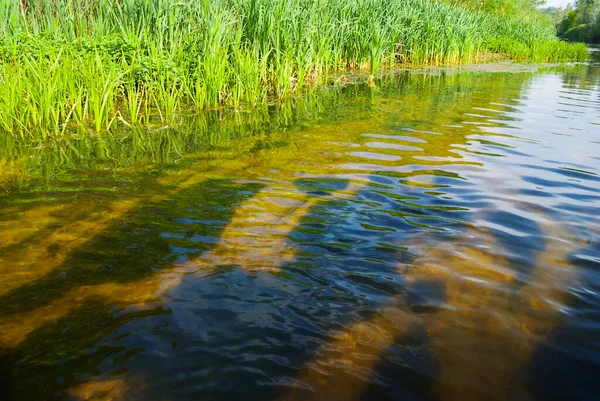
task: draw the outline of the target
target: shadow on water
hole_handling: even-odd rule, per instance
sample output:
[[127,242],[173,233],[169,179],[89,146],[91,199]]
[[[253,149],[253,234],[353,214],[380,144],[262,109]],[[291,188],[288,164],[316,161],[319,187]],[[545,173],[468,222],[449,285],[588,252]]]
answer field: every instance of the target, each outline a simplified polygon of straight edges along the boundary
[[[44,399],[52,395],[60,395],[87,374],[93,374],[101,361],[122,351],[118,348],[104,346],[94,347],[95,343],[129,321],[171,313],[168,305],[161,304],[156,294],[162,284],[159,275],[177,264],[178,260],[193,257],[211,247],[211,241],[191,241],[193,248],[184,248],[165,234],[176,228],[178,218],[183,215],[211,224],[199,224],[181,235],[186,238],[219,238],[220,232],[227,224],[239,203],[251,197],[262,188],[260,184],[247,184],[224,180],[208,180],[194,185],[157,203],[143,204],[123,215],[114,223],[69,254],[61,264],[47,275],[31,281],[0,296],[2,306],[0,318],[4,323],[9,319],[26,319],[28,312],[51,308],[50,315],[59,312],[52,320],[37,326],[38,321],[31,321],[33,327],[16,349],[3,349],[2,372],[8,373],[3,390],[9,399]],[[38,314],[34,318],[44,320],[45,316]],[[135,304],[135,308],[129,309],[126,304]],[[60,365],[60,374],[54,371]]]
[[[236,205],[260,189],[260,184],[237,184],[231,181],[210,180],[194,185],[190,188],[156,204],[144,204],[120,217],[118,222],[102,231],[89,242],[81,245],[64,260],[60,266],[50,273],[4,294],[0,297],[3,307],[0,313],[0,318],[26,312],[52,302],[72,289],[84,286],[93,286],[108,282],[121,283],[131,282],[161,271],[174,265],[179,258],[203,252],[210,243],[198,243],[198,248],[189,249],[173,247],[164,232],[174,227],[179,216],[186,215],[195,215],[208,221],[210,215],[215,223],[205,227],[202,233],[186,232],[186,236],[199,235],[218,238],[220,231],[226,223],[235,209]],[[57,227],[50,227],[41,231],[40,236],[46,235]],[[75,221],[85,216],[74,215]],[[59,248],[51,250],[54,253],[61,252]],[[33,238],[27,238],[26,242],[31,242]],[[7,253],[12,250],[8,246]]]
[[[299,367],[295,389],[282,389],[272,398],[286,400],[350,400],[435,399],[432,389],[440,368],[428,348],[429,340],[424,326],[418,322],[416,304],[431,304],[433,298],[443,302],[444,288],[431,281],[428,287],[408,289],[405,278],[414,267],[417,257],[411,243],[424,234],[430,234],[428,229],[408,224],[402,218],[413,214],[418,207],[395,204],[396,214],[385,216],[370,215],[368,204],[378,201],[377,208],[386,209],[385,186],[377,184],[378,176],[372,176],[370,180],[358,186],[342,180],[298,180],[295,185],[307,194],[321,198],[300,220],[287,239],[296,249],[296,259],[281,265],[281,271],[316,288],[306,300],[302,299],[295,303],[296,312],[310,320],[318,340],[308,344],[303,358],[294,364]],[[404,195],[411,200],[417,199],[407,190]],[[336,277],[325,282],[322,277]]]
[[[299,247],[296,260],[282,266],[281,271],[314,286],[323,285],[327,288],[310,296],[318,308],[298,298],[294,306],[316,326],[321,339],[306,347],[308,359],[295,363],[300,367],[296,389],[278,392],[274,399],[301,400],[506,400],[555,399],[593,400],[599,388],[595,379],[599,371],[597,354],[585,355],[592,349],[598,349],[597,337],[590,334],[590,327],[580,326],[553,308],[558,305],[581,309],[562,286],[575,284],[582,251],[587,259],[598,256],[596,243],[589,248],[568,253],[572,246],[564,243],[557,236],[564,227],[553,223],[543,228],[531,221],[517,236],[497,230],[483,231],[464,220],[463,230],[472,234],[468,241],[443,235],[433,240],[430,233],[417,227],[402,232],[404,238],[394,236],[391,242],[400,245],[392,252],[374,244],[387,242],[380,232],[353,232],[352,227],[360,224],[346,212],[344,202],[338,199],[319,203],[305,214],[289,240]],[[424,255],[412,252],[414,240],[420,243],[445,241],[452,243]],[[306,192],[327,197],[332,195],[322,186],[300,182],[299,187],[313,187]],[[304,268],[318,265],[318,273],[308,275]],[[326,284],[320,282],[318,276],[337,277]],[[313,251],[325,243],[331,244],[324,253]],[[362,197],[359,191],[345,202],[353,202]],[[492,223],[500,217],[493,213],[485,217]],[[507,213],[504,223],[511,225],[512,216]],[[391,220],[387,226],[397,227],[402,225]],[[599,293],[596,284],[589,294]],[[593,332],[599,330],[596,317]],[[379,269],[373,269],[369,262],[375,263]]]
[[[6,205],[5,224],[29,220],[36,227],[4,227],[7,245],[0,249],[0,259],[16,270],[7,273],[7,287],[0,291],[0,325],[2,342],[0,395],[8,399],[221,400],[249,397],[261,400],[327,400],[414,399],[424,400],[529,399],[523,378],[528,376],[532,394],[546,395],[541,373],[555,346],[564,352],[571,337],[581,338],[586,329],[569,324],[557,310],[576,303],[565,295],[575,276],[574,267],[594,257],[595,245],[575,253],[563,226],[530,203],[516,201],[510,184],[504,185],[481,176],[484,164],[517,151],[497,142],[514,136],[479,138],[485,126],[509,128],[518,120],[514,112],[526,76],[427,77],[403,75],[377,93],[363,86],[348,87],[349,99],[324,122],[310,112],[312,128],[297,123],[300,119],[283,117],[275,127],[261,123],[240,143],[215,140],[197,145],[193,136],[153,142],[130,165],[126,161],[135,151],[126,140],[92,152],[112,155],[86,167],[83,179],[69,168],[67,173],[36,168],[36,160],[21,162],[35,178],[21,184],[33,191]],[[65,150],[71,157],[85,159],[84,140]],[[119,168],[102,172],[112,158],[126,160]],[[156,159],[155,149],[165,149],[171,157]],[[580,294],[581,299],[597,302],[591,295]],[[164,172],[153,163],[168,165]]]
[[[597,349],[594,337],[589,337],[577,356],[566,356],[572,346],[561,341],[576,339],[589,332],[590,327],[580,327],[579,334],[569,328],[568,319],[558,308],[577,307],[572,301],[570,291],[582,273],[569,255],[580,239],[559,222],[560,214],[543,217],[544,209],[524,202],[511,212],[483,210],[467,219],[463,213],[464,229],[471,233],[468,241],[459,239],[423,258],[386,256],[369,241],[367,231],[352,230],[359,225],[357,215],[348,216],[346,205],[338,200],[316,204],[303,217],[290,240],[298,247],[297,259],[283,266],[281,271],[309,281],[311,276],[300,272],[299,267],[320,266],[318,275],[335,276],[336,280],[327,284],[329,296],[315,295],[311,297],[320,307],[315,309],[299,301],[296,305],[318,325],[325,341],[309,347],[312,360],[301,363],[300,383],[285,399],[361,400],[374,399],[439,399],[454,400],[477,399],[531,399],[547,380],[554,380],[542,393],[542,399],[569,399],[569,394],[592,400],[598,389],[593,380],[599,370],[597,356],[584,356],[584,350]],[[574,374],[576,361],[581,358],[586,370],[574,381],[582,385],[575,389],[558,374],[543,378],[543,362],[554,345],[564,354],[553,356],[569,362]],[[397,262],[405,279],[386,284],[381,275],[391,260]],[[332,194],[317,181],[307,193],[326,197]],[[528,389],[525,379],[533,373],[540,382],[538,389]],[[364,269],[366,274],[360,275],[362,268],[369,261],[376,263],[377,269]],[[401,222],[391,222],[378,228],[403,227]],[[487,230],[472,223],[482,219],[486,222]],[[408,237],[415,235],[410,229],[401,231]],[[327,243],[326,252],[314,252]],[[543,227],[530,218],[534,216],[543,223]],[[378,240],[386,242],[384,235],[378,233]],[[358,191],[351,203],[362,197]],[[307,186],[305,182],[297,182],[298,187]],[[340,306],[327,301],[340,300]],[[392,243],[401,240],[396,234]]]
[[[253,154],[264,150],[264,132],[292,127],[300,117],[310,119],[323,106],[307,97],[294,110],[284,107],[268,114],[255,113],[243,119],[236,115],[224,121],[219,112],[203,115],[189,122],[190,129],[182,132],[169,131],[137,138],[137,134],[122,138],[115,136],[67,140],[51,148],[18,148],[9,143],[3,149],[9,161],[23,167],[17,176],[2,181],[11,189],[22,188],[23,193],[16,192],[16,199],[3,198],[3,243],[0,249],[0,261],[6,262],[2,272],[6,285],[0,292],[0,349],[1,399],[102,399],[143,390],[145,366],[127,366],[131,357],[145,350],[143,340],[127,344],[130,331],[114,335],[129,323],[139,324],[132,332],[151,332],[165,326],[164,318],[172,313],[171,306],[161,300],[161,293],[178,283],[186,269],[173,273],[182,264],[197,257],[215,244],[240,204],[256,195],[264,185],[245,180],[243,170],[252,167]],[[126,375],[130,369],[139,375],[127,384],[121,379],[95,381],[101,362],[111,361],[125,366],[119,369],[107,368],[112,376]],[[127,345],[99,345],[102,339],[124,341]],[[15,221],[30,222],[30,226],[13,225]],[[234,142],[242,137],[246,140],[237,147]],[[321,98],[336,97],[334,92]]]
[[[256,326],[239,322],[239,314],[228,295],[212,289],[199,299],[211,299],[210,308],[202,310],[202,318],[186,303],[181,308],[171,301],[166,308],[150,296],[139,295],[140,291],[126,285],[110,288],[105,293],[119,291],[136,293],[134,303],[146,305],[143,310],[123,311],[119,305],[128,302],[126,297],[116,302],[102,298],[95,300],[84,293],[92,287],[109,284],[149,285],[141,281],[186,260],[193,260],[210,246],[209,238],[219,239],[224,223],[213,230],[213,216],[190,216],[190,210],[203,204],[211,215],[223,203],[222,196],[214,196],[213,180],[183,191],[195,196],[181,199],[180,194],[136,207],[122,217],[120,222],[102,229],[92,240],[79,245],[50,273],[4,294],[0,300],[9,307],[1,312],[4,319],[49,305],[60,312],[48,322],[28,333],[11,358],[19,367],[12,372],[20,386],[19,395],[34,399],[76,387],[77,377],[94,374],[99,362],[124,350],[130,355],[120,356],[126,361],[137,352],[126,345],[98,346],[98,341],[115,329],[144,316],[142,327],[136,323],[136,330],[152,330],[153,315],[174,314],[176,324],[202,338],[201,321],[222,327],[221,335],[239,332],[245,337],[260,339],[265,333]],[[407,202],[398,208],[397,201],[420,199],[408,195],[388,201],[387,209],[394,209],[394,214],[356,221],[354,202],[369,202],[373,199],[363,199],[349,181],[343,179],[321,180],[297,180],[293,185],[300,194],[311,200],[302,212],[293,233],[282,238],[293,246],[295,252],[291,263],[282,258],[281,270],[268,280],[266,286],[283,287],[289,279],[305,285],[311,282],[306,291],[299,291],[288,306],[279,298],[279,309],[270,313],[273,320],[290,318],[289,323],[301,317],[310,337],[308,350],[322,343],[322,334],[343,331],[345,326],[363,322],[376,332],[395,320],[388,320],[388,312],[410,323],[402,333],[391,330],[398,343],[394,357],[411,361],[402,372],[406,379],[396,390],[408,394],[413,382],[416,392],[423,394],[435,376],[433,358],[415,358],[415,352],[428,353],[426,333],[410,313],[411,302],[431,289],[431,285],[408,292],[403,284],[382,276],[372,275],[370,271],[396,273],[398,263],[408,267],[415,256],[399,240],[424,229],[405,222],[404,217],[423,213]],[[379,370],[390,360],[397,370],[398,364],[390,358],[372,359],[383,351],[368,345],[359,352],[342,353],[332,362],[349,357],[363,376],[359,388],[367,386],[370,394],[388,395],[375,385],[372,373],[376,363]],[[286,353],[294,366],[304,366],[311,358],[296,333],[290,339]],[[211,273],[224,279],[212,284],[235,287],[240,265],[222,265]],[[213,370],[235,364],[235,359],[206,350],[197,350],[198,356],[209,363]],[[215,378],[209,380],[208,391],[216,398],[237,393],[228,387],[222,373],[214,373]],[[242,392],[256,385],[256,372],[238,372],[236,382]],[[161,368],[132,364],[127,369],[135,370],[142,383],[145,371],[151,378],[160,376]],[[200,291],[205,285],[194,281],[177,287],[174,297],[183,297],[187,291]],[[202,228],[202,232],[180,233],[181,216]],[[193,249],[176,250],[171,243],[178,241],[178,235],[188,247],[191,239],[197,237],[201,245]],[[61,364],[71,376],[44,375],[44,368]],[[50,225],[23,242],[33,243],[60,227]],[[225,202],[225,221],[230,220],[240,202]],[[198,367],[183,360],[177,372],[197,371]],[[447,101],[437,100],[428,113],[442,112]],[[279,363],[269,369],[262,363],[255,368],[269,372],[285,371]],[[83,342],[72,343],[71,332],[82,329]],[[325,386],[318,396],[325,397],[340,386]],[[141,383],[138,394],[150,396],[156,383],[146,391]],[[332,193],[345,193],[342,203],[330,199]],[[391,177],[409,182],[411,175],[399,173]],[[347,387],[343,394],[357,396],[355,385]],[[265,399],[273,397],[271,389],[257,392]],[[273,149],[258,142],[253,152]],[[74,290],[66,300],[69,304],[61,308],[60,298]],[[459,89],[452,92],[460,98],[470,90]],[[355,355],[367,357],[367,363],[356,363]],[[66,342],[51,340],[69,332]],[[277,296],[273,288],[265,288],[264,293]],[[372,177],[373,182],[386,181],[381,175]],[[435,149],[439,156],[447,154],[447,149]],[[231,193],[239,196],[241,189],[234,186]],[[247,193],[249,199],[258,192],[255,188]],[[289,378],[297,375],[294,367],[288,372]],[[175,236],[165,238],[164,233],[178,232]],[[147,349],[160,348],[156,343],[150,343]],[[208,332],[207,347],[214,341]],[[232,323],[221,322],[228,314]],[[38,384],[29,386],[28,376]],[[380,312],[381,305],[387,305],[386,313]],[[80,355],[72,349],[87,351]],[[339,283],[329,281],[339,276]],[[157,289],[150,284],[150,294]],[[426,83],[420,89],[431,89]],[[59,247],[49,253],[61,252]],[[274,329],[273,336],[282,335]]]
[[569,260],[578,270],[582,276],[581,281],[586,283],[584,288],[579,290],[571,297],[569,305],[569,314],[548,334],[548,338],[537,348],[528,365],[528,371],[523,373],[531,389],[533,395],[532,399],[554,401],[575,399],[580,400],[596,400],[600,391],[600,363],[600,322],[599,301],[594,295],[600,293],[600,241],[590,242],[589,246],[578,250],[569,255]]

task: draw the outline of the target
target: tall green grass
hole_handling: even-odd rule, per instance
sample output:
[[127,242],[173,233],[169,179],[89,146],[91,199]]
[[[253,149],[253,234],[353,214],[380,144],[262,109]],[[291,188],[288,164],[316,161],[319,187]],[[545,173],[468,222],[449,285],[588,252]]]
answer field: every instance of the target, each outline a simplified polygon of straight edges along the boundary
[[485,53],[499,53],[518,60],[549,61],[583,60],[588,57],[585,46],[560,43],[550,27],[531,21],[502,18],[431,0],[184,0],[0,0],[0,130],[24,138],[41,138],[75,132],[102,132],[116,124],[134,127],[158,127],[178,124],[182,116],[197,110],[226,105],[238,108],[263,107],[326,81],[331,72],[365,68],[372,76],[378,69],[403,64],[439,64],[475,62]]

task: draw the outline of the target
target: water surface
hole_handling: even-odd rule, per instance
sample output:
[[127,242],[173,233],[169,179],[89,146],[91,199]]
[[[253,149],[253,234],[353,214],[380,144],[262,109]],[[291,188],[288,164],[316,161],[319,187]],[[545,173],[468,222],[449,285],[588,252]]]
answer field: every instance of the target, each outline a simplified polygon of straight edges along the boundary
[[598,399],[600,366],[600,64],[591,64],[521,72],[451,71],[435,74],[402,72],[379,81],[376,90],[362,83],[328,88],[267,111],[214,111],[190,118],[185,127],[125,132],[25,146],[7,136],[0,139],[0,349],[0,398],[16,400],[313,400],[477,400]]

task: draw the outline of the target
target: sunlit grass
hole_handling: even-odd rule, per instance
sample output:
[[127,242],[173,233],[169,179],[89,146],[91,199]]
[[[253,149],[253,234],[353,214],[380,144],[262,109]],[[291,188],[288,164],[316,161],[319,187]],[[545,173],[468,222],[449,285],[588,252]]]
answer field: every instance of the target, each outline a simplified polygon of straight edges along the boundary
[[363,69],[372,76],[379,70],[402,64],[448,64],[478,61],[482,54],[496,53],[519,60],[542,62],[587,59],[586,46],[559,42],[551,28],[534,21],[501,18],[430,0],[237,0],[172,2],[164,0],[85,0],[78,2],[63,0],[44,0],[36,2],[0,0],[0,130],[24,138],[44,138],[74,131],[96,133],[107,130],[114,124],[146,126],[152,123],[174,125],[184,111],[227,105],[239,108],[262,107],[325,82],[333,70]]

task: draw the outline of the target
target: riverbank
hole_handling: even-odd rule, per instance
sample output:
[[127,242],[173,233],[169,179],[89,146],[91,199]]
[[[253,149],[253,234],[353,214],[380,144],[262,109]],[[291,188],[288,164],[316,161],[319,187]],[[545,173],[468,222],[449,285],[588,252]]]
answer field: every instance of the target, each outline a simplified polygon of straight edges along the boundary
[[[339,118],[351,118],[355,111],[347,112],[344,99],[352,98],[354,103],[373,106],[381,96],[393,97],[400,96],[408,102],[426,103],[439,112],[461,100],[469,100],[474,93],[484,88],[483,99],[501,91],[498,87],[515,85],[519,88],[526,86],[534,77],[544,73],[577,76],[584,74],[594,64],[584,63],[537,64],[509,62],[486,63],[442,67],[430,66],[398,68],[381,72],[374,81],[375,87],[370,87],[366,82],[369,73],[361,72],[331,74],[331,80],[337,83],[305,92],[303,96],[287,97],[275,106],[240,109],[229,107],[212,108],[186,115],[173,124],[129,127],[124,124],[114,123],[109,131],[97,135],[88,133],[63,135],[27,140],[11,135],[0,135],[0,197],[16,192],[30,191],[53,185],[74,174],[101,174],[116,171],[125,176],[141,174],[166,166],[176,169],[185,167],[202,152],[216,152],[238,146],[243,148],[232,160],[247,153],[275,151],[274,145],[263,145],[264,140],[276,132],[297,132]],[[431,118],[428,111],[411,117],[418,121]],[[404,96],[411,93],[410,99]]]
[[0,130],[24,139],[38,139],[70,133],[98,133],[119,125],[130,127],[152,127],[178,124],[183,116],[202,109],[228,105],[237,109],[265,107],[291,95],[311,89],[329,81],[331,73],[364,70],[371,74],[400,65],[442,65],[484,61],[492,54],[499,54],[521,62],[584,61],[589,53],[583,44],[570,44],[559,41],[550,27],[533,21],[510,19],[478,13],[457,6],[425,0],[365,0],[354,2],[343,0],[300,1],[284,0],[235,0],[212,2],[170,2],[162,0],[142,1],[138,0],[69,2],[62,0],[43,0],[38,2],[8,4],[0,12],[0,74]]

